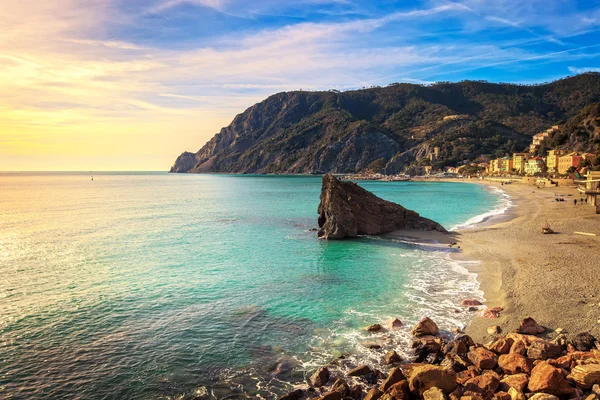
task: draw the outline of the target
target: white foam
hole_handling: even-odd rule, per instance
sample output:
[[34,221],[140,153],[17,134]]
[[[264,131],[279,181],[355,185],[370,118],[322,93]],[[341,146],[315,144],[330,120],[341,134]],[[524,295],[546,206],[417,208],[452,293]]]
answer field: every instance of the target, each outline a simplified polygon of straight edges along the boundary
[[511,197],[502,190],[496,187],[490,186],[486,186],[486,188],[497,193],[499,196],[499,202],[496,208],[492,210],[482,214],[473,217],[468,220],[464,223],[453,226],[449,231],[453,231],[461,229],[465,229],[474,228],[476,225],[486,221],[495,216],[503,214],[514,205],[511,200]]

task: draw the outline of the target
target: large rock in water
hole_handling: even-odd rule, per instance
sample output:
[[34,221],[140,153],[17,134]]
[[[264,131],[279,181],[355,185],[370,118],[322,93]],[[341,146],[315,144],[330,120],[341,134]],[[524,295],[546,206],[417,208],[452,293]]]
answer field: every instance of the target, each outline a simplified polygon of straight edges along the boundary
[[392,232],[398,230],[407,229],[429,231],[447,232],[443,226],[399,205],[380,198],[352,182],[342,182],[329,173],[323,177],[320,204],[318,209],[319,217],[318,221],[319,227],[318,236],[327,239],[342,239],[348,237],[356,237],[360,235],[374,235]]

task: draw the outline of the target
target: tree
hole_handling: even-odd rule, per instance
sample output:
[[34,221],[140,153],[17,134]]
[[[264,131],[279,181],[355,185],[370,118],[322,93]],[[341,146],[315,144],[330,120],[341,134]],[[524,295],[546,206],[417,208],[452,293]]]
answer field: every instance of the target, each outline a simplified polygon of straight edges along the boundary
[[567,170],[567,173],[571,174],[575,172],[576,171],[576,167],[572,166]]
[[367,170],[370,172],[375,173],[379,173],[385,168],[386,164],[386,160],[384,158],[380,158],[372,162],[367,166]]

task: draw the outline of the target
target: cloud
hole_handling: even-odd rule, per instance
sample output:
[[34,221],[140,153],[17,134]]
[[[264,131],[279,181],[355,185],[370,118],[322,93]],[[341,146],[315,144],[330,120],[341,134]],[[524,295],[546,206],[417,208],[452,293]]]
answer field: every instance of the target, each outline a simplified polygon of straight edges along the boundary
[[568,69],[570,73],[575,74],[580,74],[588,72],[600,72],[600,67],[579,67],[569,66]]

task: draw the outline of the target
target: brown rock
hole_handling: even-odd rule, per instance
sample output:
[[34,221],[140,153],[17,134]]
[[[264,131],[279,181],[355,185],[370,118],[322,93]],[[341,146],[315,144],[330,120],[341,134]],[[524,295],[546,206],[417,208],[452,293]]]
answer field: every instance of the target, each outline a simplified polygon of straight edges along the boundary
[[431,365],[424,365],[416,367],[411,370],[409,380],[409,386],[411,391],[420,396],[427,390],[433,387],[436,387],[440,389],[445,393],[451,393],[456,387],[456,374],[452,369]]
[[315,387],[321,387],[325,385],[326,385],[329,380],[330,376],[330,374],[329,370],[325,367],[321,367],[311,376],[309,380],[311,384]]
[[371,388],[366,395],[363,400],[379,400],[384,393],[379,388],[375,387]]
[[405,400],[409,398],[409,391],[408,382],[405,380],[398,382],[391,386],[384,394],[380,399],[383,400]]
[[527,356],[532,359],[545,360],[549,358],[556,358],[561,356],[563,350],[561,346],[557,345],[545,340],[539,340],[531,343],[530,347],[527,350]]
[[468,359],[476,366],[481,369],[491,369],[495,368],[497,364],[498,358],[495,353],[488,350],[483,347],[478,347],[468,352],[470,353],[467,354]]
[[300,400],[304,395],[304,391],[300,389],[297,389],[281,397],[279,397],[279,400]]
[[520,326],[518,331],[521,333],[529,335],[534,335],[539,334],[544,332],[544,328],[538,324],[537,323],[534,319],[530,317],[526,317],[521,321]]
[[517,390],[522,393],[527,387],[529,379],[528,375],[524,373],[518,373],[520,374],[509,375],[505,375],[503,379],[500,381],[499,390],[507,392],[511,387]]
[[449,342],[444,346],[443,351],[446,354],[450,353],[451,354],[464,354],[468,352],[468,348],[464,341],[458,340],[454,340],[450,342]]
[[565,369],[569,369],[571,365],[572,358],[571,354],[567,354],[567,355],[559,357],[559,358],[548,360],[548,363],[553,366],[559,368]]
[[475,299],[466,299],[461,301],[461,305],[464,306],[479,306],[483,304],[479,301]]
[[361,376],[366,375],[372,372],[372,371],[369,366],[363,365],[358,367],[357,367],[347,372],[346,376]]
[[383,329],[382,325],[378,324],[374,324],[366,327],[365,329],[370,332],[375,332],[380,331]]
[[449,400],[460,400],[460,399],[462,396],[462,389],[461,387],[457,387],[455,390],[448,395]]
[[508,392],[508,393],[511,398],[511,400],[526,400],[526,399],[525,395],[521,392],[513,388],[510,388]]
[[532,392],[542,392],[559,396],[573,393],[573,388],[571,388],[565,379],[560,369],[554,367],[543,361],[533,368],[528,385],[528,389]]
[[571,371],[569,378],[573,380],[579,387],[583,388],[588,389],[597,384],[600,384],[600,364],[588,364],[584,365],[578,365],[574,367]]
[[336,391],[332,391],[326,393],[322,396],[317,399],[319,400],[342,400],[343,397],[341,393]]
[[436,387],[432,387],[424,392],[423,395],[423,399],[426,400],[446,400],[447,398],[443,391],[440,389]]
[[573,346],[579,351],[589,351],[595,347],[596,341],[595,337],[589,333],[585,332],[584,333],[580,333],[575,336],[572,340]]
[[397,351],[391,350],[384,356],[384,363],[388,365],[402,362],[402,357],[395,352]]
[[508,354],[510,351],[512,344],[514,343],[512,339],[503,338],[499,338],[487,346],[489,350],[494,352],[498,354]]
[[412,330],[412,334],[417,337],[422,336],[430,335],[434,336],[439,333],[439,329],[436,323],[428,317],[424,317]]
[[501,382],[494,374],[486,373],[483,374],[478,376],[471,379],[465,384],[464,389],[465,392],[473,392],[481,394],[485,398],[491,398]]
[[542,393],[537,393],[530,397],[529,396],[529,400],[559,400],[558,397],[555,396],[550,394]]
[[459,385],[463,386],[471,379],[479,375],[477,371],[476,371],[474,367],[469,367],[467,370],[457,373],[457,376],[456,380]]
[[491,326],[487,328],[487,333],[491,335],[495,335],[500,333],[501,331],[501,330],[500,326],[496,325],[495,326]]
[[474,393],[464,393],[466,394],[462,396],[461,395],[460,400],[484,400],[482,396],[480,394]]
[[402,229],[412,229],[417,230],[447,232],[441,225],[399,205],[382,199],[369,192],[353,182],[342,182],[330,174],[325,174],[322,180],[321,200],[318,210],[319,217],[318,222],[319,227],[318,236],[325,239],[342,239],[348,237],[356,237],[360,235],[373,235],[391,232]]
[[393,368],[386,379],[381,385],[379,388],[382,392],[386,392],[391,386],[401,381],[406,380],[406,378],[403,373],[399,368]]
[[493,400],[511,400],[511,396],[506,392],[504,391],[500,391],[496,393],[495,393],[492,399]]
[[482,316],[485,318],[495,319],[499,318],[501,310],[502,312],[504,308],[499,307],[495,307],[493,308],[488,308],[484,310]]
[[516,353],[511,353],[503,355],[499,356],[498,365],[505,373],[510,375],[522,373],[530,374],[532,370],[532,363],[526,357]]
[[351,391],[350,387],[348,385],[344,379],[338,378],[331,387],[332,391],[335,391],[341,393],[342,397],[346,397],[350,395]]
[[393,329],[399,329],[403,327],[403,323],[400,319],[396,318],[390,321],[390,328]]
[[524,340],[518,339],[519,340],[515,340],[509,352],[509,353],[514,354],[516,354],[525,355],[527,350],[527,344]]

